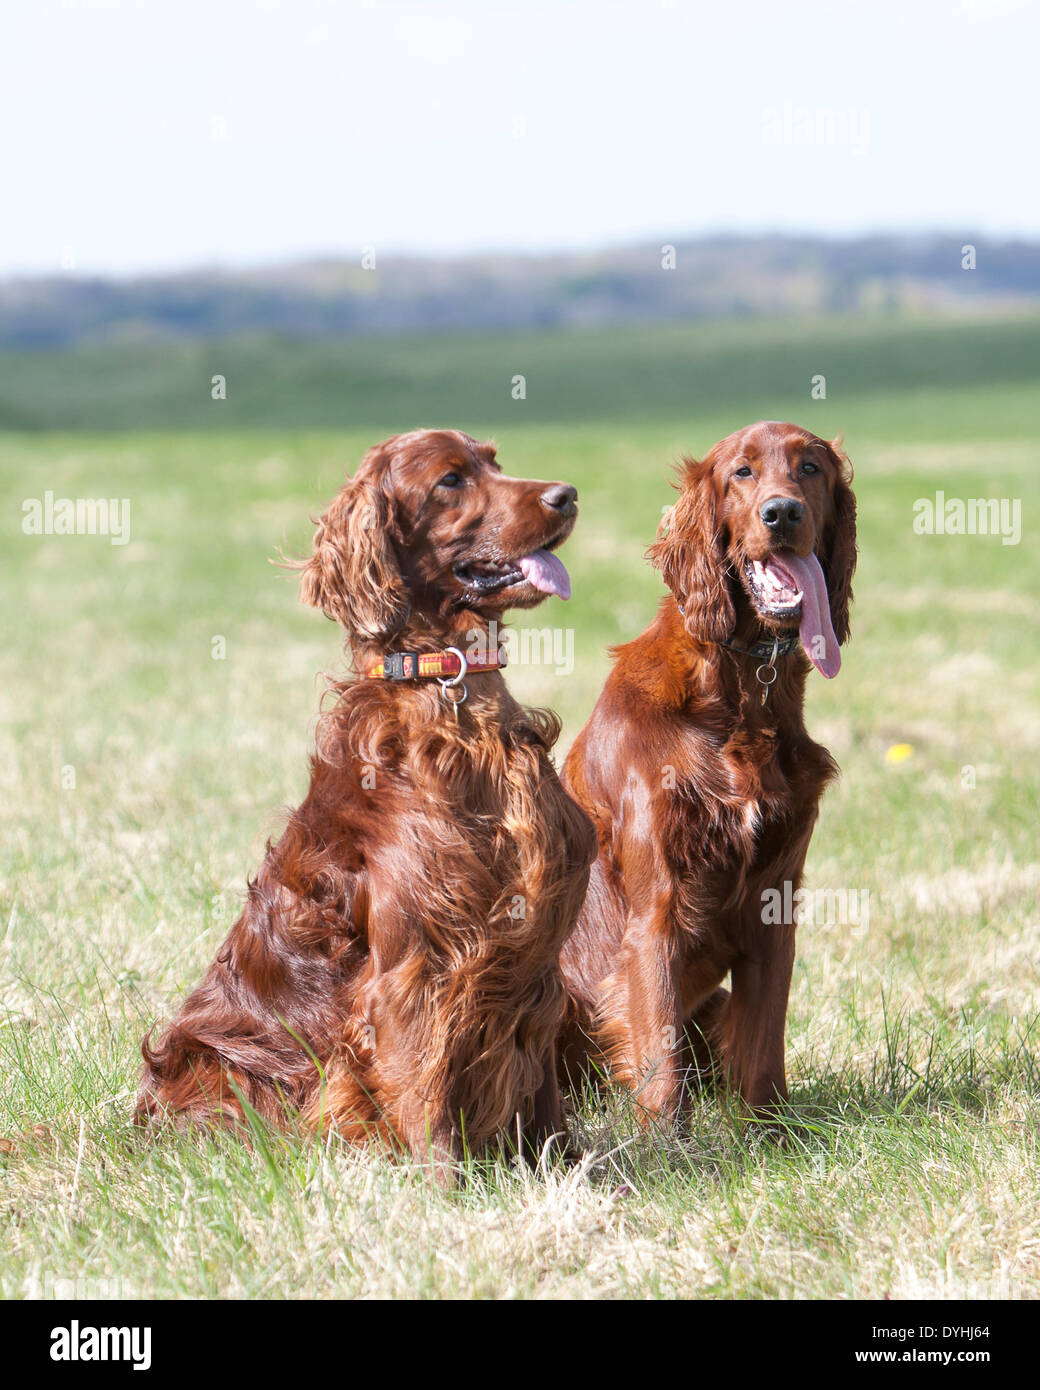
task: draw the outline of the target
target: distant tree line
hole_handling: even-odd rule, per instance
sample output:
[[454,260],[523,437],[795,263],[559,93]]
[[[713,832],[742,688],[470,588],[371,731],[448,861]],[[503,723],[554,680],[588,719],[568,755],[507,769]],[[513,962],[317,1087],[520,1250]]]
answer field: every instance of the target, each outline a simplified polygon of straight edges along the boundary
[[992,240],[955,233],[829,240],[806,237],[718,237],[575,254],[475,257],[463,260],[400,258],[370,250],[364,260],[318,260],[245,271],[205,271],[128,279],[92,278],[73,273],[0,282],[0,349],[55,349],[79,344],[179,338],[214,339],[256,332],[307,338],[343,338],[465,330],[570,327],[771,315],[824,315],[860,310],[891,313],[971,304],[1003,306],[1035,299],[1040,292],[1040,243]]

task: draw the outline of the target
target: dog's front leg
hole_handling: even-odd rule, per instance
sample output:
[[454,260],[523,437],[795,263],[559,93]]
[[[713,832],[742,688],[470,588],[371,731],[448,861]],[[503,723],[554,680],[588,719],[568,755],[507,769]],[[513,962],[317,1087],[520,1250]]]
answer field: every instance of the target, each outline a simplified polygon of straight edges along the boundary
[[533,1167],[537,1164],[547,1144],[551,1141],[550,1154],[567,1158],[571,1154],[557,1076],[557,1061],[555,1048],[547,1060],[543,1079],[534,1096],[530,1123],[524,1126],[522,1137],[523,1155]]
[[666,891],[655,896],[647,913],[631,916],[622,947],[622,972],[627,995],[627,1019],[629,1039],[628,1079],[634,1090],[645,1122],[659,1117],[673,1121],[678,1112],[683,1081],[685,1043],[678,976],[669,926],[671,894]]
[[795,929],[793,925],[777,926],[771,935],[758,938],[753,954],[744,954],[732,967],[732,995],[722,1023],[723,1063],[728,1070],[731,1083],[753,1114],[767,1116],[788,1098],[785,1069],[785,1025],[795,949]]

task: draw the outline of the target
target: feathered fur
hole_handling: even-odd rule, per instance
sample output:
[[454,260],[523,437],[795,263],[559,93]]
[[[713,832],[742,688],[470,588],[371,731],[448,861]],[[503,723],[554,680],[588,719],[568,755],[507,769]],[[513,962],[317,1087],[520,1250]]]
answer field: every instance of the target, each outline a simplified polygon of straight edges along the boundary
[[[794,922],[771,923],[764,910],[766,890],[797,892],[822,790],[838,771],[828,752],[810,739],[803,720],[804,685],[812,666],[800,648],[778,661],[776,680],[764,705],[755,658],[729,648],[797,631],[797,623],[774,623],[759,610],[744,578],[746,565],[788,545],[800,555],[817,554],[826,579],[835,637],[846,641],[856,547],[851,471],[839,449],[794,426],[765,422],[730,435],[702,461],[686,460],[672,517],[648,553],[671,591],[648,630],[618,650],[605,689],[564,764],[564,782],[598,827],[599,850],[579,924],[562,953],[571,1009],[563,1065],[571,1078],[596,1061],[636,1091],[645,1116],[676,1114],[690,1067],[721,1068],[753,1111],[766,1110],[785,1097],[784,1028],[794,952]],[[803,517],[780,535],[765,528],[762,507],[776,497],[800,503]],[[732,974],[732,997],[718,987]]]
[[[495,671],[467,676],[468,697],[455,716],[435,682],[354,679],[331,684],[331,703],[319,722],[310,789],[250,885],[246,907],[204,978],[154,1048],[146,1038],[138,1118],[155,1122],[171,1112],[201,1124],[242,1119],[241,1097],[276,1124],[297,1111],[306,1123],[358,1140],[379,1136],[447,1172],[454,1158],[518,1131],[529,1154],[564,1128],[555,1073],[555,1044],[565,1003],[558,954],[577,917],[595,847],[591,825],[560,785],[549,755],[560,731],[556,715],[519,706]],[[477,593],[465,576],[468,559],[496,565],[563,538],[574,524],[573,490],[505,477],[496,468],[493,449],[454,432],[417,431],[373,448],[318,524],[312,557],[302,565],[301,596],[344,625],[357,672],[390,650],[478,649],[506,606],[530,606],[544,597],[525,582],[497,594]]]

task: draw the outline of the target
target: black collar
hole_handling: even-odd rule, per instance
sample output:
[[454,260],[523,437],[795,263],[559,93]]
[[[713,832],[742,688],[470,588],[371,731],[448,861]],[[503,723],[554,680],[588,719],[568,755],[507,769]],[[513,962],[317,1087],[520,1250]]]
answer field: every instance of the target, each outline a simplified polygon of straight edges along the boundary
[[[801,642],[798,633],[782,639],[764,638],[746,647],[726,641],[712,643],[761,661],[769,661],[776,657],[786,656],[798,648]],[[685,615],[683,607],[676,601],[680,614]]]
[[730,642],[722,642],[717,644],[760,661],[766,661],[788,655],[799,647],[800,639],[797,634],[781,639],[768,638],[757,641],[746,647]]

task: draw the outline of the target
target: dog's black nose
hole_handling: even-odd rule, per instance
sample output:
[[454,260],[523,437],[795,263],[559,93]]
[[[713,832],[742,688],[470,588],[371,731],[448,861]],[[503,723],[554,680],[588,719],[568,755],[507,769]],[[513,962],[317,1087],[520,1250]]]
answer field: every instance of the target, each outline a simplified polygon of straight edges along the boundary
[[803,520],[805,513],[804,505],[795,499],[782,497],[773,497],[761,505],[759,514],[762,521],[769,530],[782,530],[789,526],[795,526]]
[[564,517],[574,516],[576,512],[577,490],[573,486],[564,484],[553,484],[541,496],[542,503],[548,507],[558,512]]

